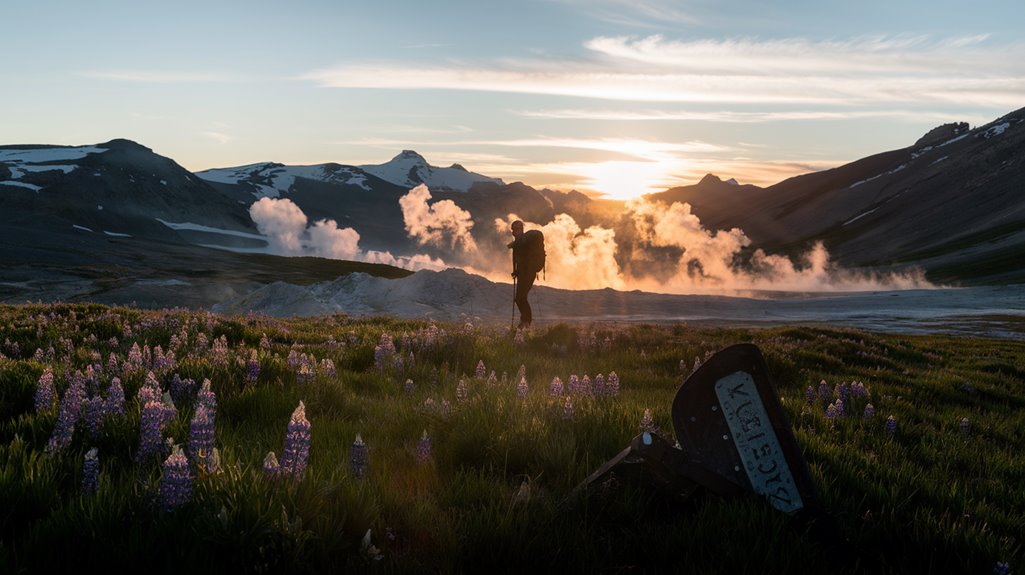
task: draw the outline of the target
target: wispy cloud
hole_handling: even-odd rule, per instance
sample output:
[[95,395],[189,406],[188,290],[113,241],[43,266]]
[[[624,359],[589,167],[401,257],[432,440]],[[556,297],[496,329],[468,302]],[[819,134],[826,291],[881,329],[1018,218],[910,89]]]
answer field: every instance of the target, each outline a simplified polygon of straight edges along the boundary
[[555,2],[580,9],[582,16],[617,25],[641,28],[661,28],[675,24],[695,24],[698,20],[692,13],[680,9],[680,2],[669,0],[554,0]]
[[221,144],[225,144],[231,141],[233,137],[223,132],[217,131],[204,131],[200,133],[204,137],[212,140]]
[[977,123],[988,120],[989,117],[967,118],[962,114],[939,113],[905,110],[888,111],[884,110],[840,110],[836,111],[814,110],[779,112],[742,112],[723,110],[714,111],[664,110],[642,110],[553,109],[549,110],[522,110],[513,112],[526,118],[619,121],[697,121],[723,123],[761,123],[783,121],[800,121],[807,120],[820,121],[883,118],[902,120],[949,122],[970,120]]
[[973,104],[1005,109],[1019,106],[1025,89],[1025,60],[1016,57],[1025,47],[991,44],[985,35],[934,40],[927,36],[862,37],[844,41],[815,41],[803,39],[765,40],[748,39],[675,41],[656,35],[642,38],[620,37],[597,37],[586,42],[587,55],[575,60],[543,59],[487,62],[478,64],[454,63],[442,66],[414,66],[398,63],[352,64],[312,71],[301,77],[324,86],[348,88],[461,90],[552,95],[637,102],[667,102],[828,106],[870,105],[917,105],[923,102]]
[[170,84],[218,83],[232,81],[228,76],[209,72],[197,72],[158,70],[86,70],[77,73],[81,76],[91,78],[135,83]]

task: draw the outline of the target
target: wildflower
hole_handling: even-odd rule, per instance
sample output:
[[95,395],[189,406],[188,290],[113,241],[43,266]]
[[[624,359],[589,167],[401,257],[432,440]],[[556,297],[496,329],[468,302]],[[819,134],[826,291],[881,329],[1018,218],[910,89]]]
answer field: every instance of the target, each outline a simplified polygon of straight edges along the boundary
[[427,463],[431,457],[432,445],[430,437],[425,429],[420,439],[417,444],[415,455],[417,461],[421,464]]
[[404,386],[404,391],[408,394],[412,394],[415,389],[415,385],[412,379],[406,379]]
[[575,374],[570,374],[568,382],[568,390],[570,394],[576,394],[580,393],[580,388],[578,376]]
[[525,377],[526,370],[525,365],[521,364],[521,365],[518,370],[516,376],[515,381],[519,381]]
[[211,363],[215,366],[222,367],[226,367],[228,364],[228,345],[226,335],[222,335],[212,343],[212,347],[210,359]]
[[337,373],[336,368],[333,362],[330,358],[325,358],[321,360],[320,367],[320,372],[326,377],[330,378],[334,378]]
[[189,502],[191,498],[192,482],[188,461],[180,446],[175,445],[163,465],[163,473],[159,488],[160,502],[165,511],[171,511],[175,508]]
[[572,396],[567,395],[564,402],[562,410],[562,418],[565,420],[569,420],[573,418],[574,414],[574,407],[572,399]]
[[53,383],[54,377],[51,367],[47,366],[39,378],[35,395],[35,410],[38,412],[48,412],[52,410],[54,402],[54,387]]
[[875,409],[872,403],[868,403],[864,409],[864,415],[865,419],[869,419],[869,420],[873,418],[875,414]]
[[593,395],[592,383],[590,378],[586,373],[579,383],[579,393],[586,395]]
[[868,398],[870,394],[869,390],[865,387],[863,383],[856,381],[851,384],[851,395],[856,398]]
[[486,368],[483,360],[479,360],[478,365],[477,363],[475,374],[475,378],[479,380],[484,380],[486,376]]
[[606,394],[606,386],[605,379],[603,375],[599,373],[595,378],[593,382],[592,389],[595,396],[601,396]]
[[289,423],[281,463],[281,473],[291,475],[296,479],[301,479],[306,469],[309,454],[311,434],[310,432],[311,426],[305,415],[305,406],[301,400],[292,415]]
[[845,405],[844,400],[837,398],[833,405],[835,406],[837,416],[842,417],[846,415],[845,409]]
[[679,363],[679,369],[682,373],[686,371],[686,361],[685,359],[681,359]]
[[702,363],[701,359],[699,357],[695,357],[695,359],[693,363],[692,373],[697,372],[700,367],[701,367]]
[[123,415],[125,406],[125,398],[123,389],[120,378],[113,377],[107,393],[106,403],[104,409],[105,413],[109,415],[119,416]]
[[99,475],[99,462],[97,456],[98,452],[97,448],[93,447],[85,455],[83,466],[83,476],[81,484],[81,491],[83,495],[91,495],[96,493],[98,489]]
[[85,388],[84,380],[80,378],[74,378],[71,383],[60,403],[58,418],[52,435],[46,447],[46,453],[58,453],[69,446],[73,437],[74,429],[80,417],[85,394]]
[[150,400],[143,406],[140,418],[140,438],[136,461],[142,463],[158,452],[162,441],[162,435],[164,423],[164,407],[161,401]]
[[821,380],[818,389],[818,398],[822,404],[824,410],[828,404],[831,400],[832,396],[831,392],[825,380]]
[[639,432],[654,432],[657,430],[657,426],[652,418],[651,409],[645,408],[639,427]]
[[457,402],[462,403],[466,402],[468,395],[467,385],[465,379],[461,378],[460,379],[456,387],[456,396]]
[[190,430],[188,446],[188,452],[191,459],[196,466],[202,469],[208,468],[207,460],[212,453],[215,442],[215,417],[205,406],[200,405],[196,409],[190,425]]
[[835,402],[834,403],[830,403],[826,410],[826,417],[830,420],[834,420],[839,417],[840,413]]
[[124,372],[128,373],[136,371],[142,368],[143,364],[143,359],[142,354],[137,342],[133,342],[132,346],[127,357],[127,361],[123,367]]
[[613,372],[610,372],[606,385],[606,394],[614,397],[619,395],[620,387],[620,382],[619,377],[614,370]]
[[489,375],[486,382],[489,387],[494,387],[498,382],[495,371],[493,369]]
[[296,371],[296,381],[300,384],[304,384],[312,382],[316,375],[316,369],[315,358],[304,353],[299,355],[299,362]]
[[1012,573],[1010,566],[1008,562],[1002,562],[998,561],[992,571],[993,575],[1011,575]]
[[170,386],[170,393],[172,398],[179,403],[184,403],[195,393],[196,384],[194,380],[190,378],[183,379],[176,373],[172,379]]
[[564,388],[562,380],[556,375],[551,382],[550,385],[549,395],[555,397],[562,396],[564,392]]
[[961,433],[967,435],[970,431],[970,423],[969,418],[963,417],[960,423],[960,429]]
[[885,428],[887,433],[891,435],[895,433],[897,428],[897,424],[896,420],[893,415],[889,415],[886,421]]
[[118,360],[115,354],[112,351],[109,355],[107,363],[107,371],[113,373],[117,371],[118,365]]
[[392,363],[390,360],[396,351],[392,338],[386,333],[382,333],[379,342],[374,351],[375,367],[380,370],[384,370],[388,365]]
[[362,439],[358,432],[351,449],[350,458],[351,467],[355,476],[358,480],[362,480],[365,475],[368,463],[368,448]]
[[839,399],[846,403],[848,402],[851,394],[851,390],[846,382],[842,382],[834,386],[834,397]]
[[103,398],[97,395],[84,400],[82,408],[82,416],[85,426],[87,434],[91,439],[95,439],[99,436],[106,410],[105,402]]
[[261,368],[260,363],[257,357],[257,350],[251,350],[250,356],[246,363],[246,370],[245,383],[256,383],[259,377]]
[[265,457],[263,463],[263,468],[269,477],[276,477],[280,472],[280,467],[274,451],[269,451]]
[[159,401],[161,394],[161,390],[160,385],[153,373],[154,372],[148,372],[144,382],[140,388],[137,395],[140,405],[142,406],[151,401]]
[[517,387],[517,394],[520,399],[525,398],[527,395],[529,390],[527,382],[525,378],[526,377],[522,377]]

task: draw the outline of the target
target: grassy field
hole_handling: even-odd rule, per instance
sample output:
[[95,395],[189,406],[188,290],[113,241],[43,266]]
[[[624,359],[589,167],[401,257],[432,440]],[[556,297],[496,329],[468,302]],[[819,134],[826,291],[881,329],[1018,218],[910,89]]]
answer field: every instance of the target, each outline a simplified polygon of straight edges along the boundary
[[[852,330],[799,327],[741,329],[638,325],[555,325],[515,340],[500,327],[388,319],[227,317],[183,310],[146,311],[91,305],[0,306],[0,573],[69,571],[86,567],[154,572],[320,572],[879,573],[984,573],[1020,571],[1025,563],[1025,459],[1025,342],[963,337],[886,335]],[[674,441],[669,405],[683,380],[714,352],[742,341],[759,345],[823,502],[840,532],[831,538],[753,497],[727,500],[699,492],[681,505],[637,483],[581,494],[573,491],[589,474],[628,445],[641,429],[653,430]],[[863,384],[868,396],[849,395],[855,383]],[[618,394],[607,385],[613,371],[619,379]]]

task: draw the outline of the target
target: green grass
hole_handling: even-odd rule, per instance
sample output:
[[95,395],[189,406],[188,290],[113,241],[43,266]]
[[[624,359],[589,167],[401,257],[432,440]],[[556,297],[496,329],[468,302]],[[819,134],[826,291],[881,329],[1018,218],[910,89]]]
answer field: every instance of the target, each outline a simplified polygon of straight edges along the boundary
[[[427,346],[428,323],[393,319],[225,317],[181,310],[146,311],[91,305],[0,306],[0,572],[29,573],[88,567],[172,572],[556,572],[844,573],[989,572],[1001,560],[1020,572],[1025,564],[1025,466],[1020,439],[1025,431],[1025,341],[965,337],[889,335],[852,330],[800,327],[738,329],[640,325],[603,328],[562,324],[539,330],[518,344],[498,327],[439,324],[440,336]],[[616,489],[582,495],[574,489],[595,469],[629,445],[647,408],[661,432],[672,438],[670,404],[685,375],[719,349],[746,341],[760,347],[836,534],[775,511],[758,497],[725,500],[699,493],[685,503],[673,503],[642,485],[625,481]],[[97,362],[104,367],[90,393],[106,394],[113,374],[106,367],[111,353],[120,366],[135,343],[151,352],[175,348],[175,366],[154,374],[166,388],[173,377],[210,380],[217,397],[217,440],[222,470],[214,475],[196,472],[191,502],[168,512],[157,503],[162,467],[158,461],[136,464],[140,419],[137,395],[146,371],[118,373],[127,399],[125,416],[107,419],[95,438],[79,423],[67,450],[49,455],[45,450],[58,419],[57,408],[37,413],[33,399],[40,375],[50,366],[61,398],[69,386],[67,375]],[[309,466],[301,480],[268,477],[262,465],[269,450],[281,457],[289,418],[301,400],[313,430]],[[548,397],[551,379],[613,372],[621,378],[621,393],[615,397],[574,397],[572,417],[564,417],[564,398]],[[852,401],[850,416],[830,421],[820,402],[806,403],[805,389],[862,381],[872,396]],[[301,384],[288,358],[291,351],[334,363],[335,371]],[[163,434],[186,446],[194,407],[187,397]],[[102,470],[97,494],[81,493],[84,454],[96,446]],[[375,366],[375,347],[385,332],[393,337],[404,366]],[[369,447],[369,467],[362,481],[354,475],[349,456],[357,433]],[[426,429],[434,446],[429,461],[417,461],[416,444]],[[496,375],[494,385],[474,376],[478,360]],[[261,366],[256,382],[245,381],[250,356]],[[515,386],[521,365],[529,387],[522,397]],[[210,347],[223,335],[228,346],[222,359]],[[877,409],[873,420],[860,415],[868,401]],[[898,422],[896,434],[883,429],[889,414]],[[466,397],[456,396],[460,379],[466,381]],[[369,529],[374,550],[361,544]]]

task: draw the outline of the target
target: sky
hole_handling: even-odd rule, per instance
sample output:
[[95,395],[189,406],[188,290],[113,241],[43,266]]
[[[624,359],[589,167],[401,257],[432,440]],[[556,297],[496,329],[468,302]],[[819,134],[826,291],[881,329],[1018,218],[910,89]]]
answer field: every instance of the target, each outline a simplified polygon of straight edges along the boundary
[[119,137],[134,140],[194,171],[269,161],[293,164],[382,164],[406,148],[418,151],[434,166],[459,165],[510,182],[624,198],[696,182],[706,173],[763,186],[888,150],[907,147],[934,126],[959,120],[980,126],[1025,105],[1025,2],[1007,1],[879,1],[567,0],[303,1],[193,2],[6,0],[2,12],[0,96],[0,144],[95,144]]

